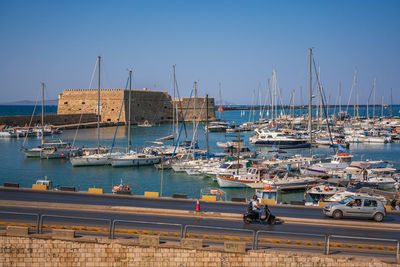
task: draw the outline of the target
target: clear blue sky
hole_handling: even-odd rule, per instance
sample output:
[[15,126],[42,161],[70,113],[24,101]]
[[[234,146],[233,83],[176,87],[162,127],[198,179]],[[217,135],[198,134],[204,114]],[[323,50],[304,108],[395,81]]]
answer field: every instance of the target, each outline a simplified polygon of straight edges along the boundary
[[284,103],[289,102],[290,91],[296,89],[296,103],[301,103],[299,87],[303,86],[303,102],[306,103],[308,83],[308,48],[313,46],[316,63],[320,66],[322,80],[327,96],[331,94],[331,104],[336,100],[339,82],[342,82],[342,102],[347,104],[349,92],[353,82],[353,69],[358,68],[359,103],[364,104],[373,85],[373,78],[377,79],[377,104],[383,94],[387,104],[393,87],[393,101],[400,104],[400,1],[193,1],[189,0],[141,1],[44,1],[0,0],[0,78],[1,102],[21,100],[35,100],[39,93],[41,80],[47,84],[46,99],[56,99],[63,89],[88,88],[91,74],[98,55],[102,56],[102,88],[121,88],[125,86],[128,68],[134,68],[134,87],[172,91],[172,65],[176,64],[177,77],[181,95],[189,96],[194,81],[198,81],[200,95],[208,94],[218,98],[218,82],[222,83],[222,96],[225,101],[237,104],[250,104],[252,100],[252,90],[257,90],[261,82],[264,96],[266,92],[266,82],[275,66]]

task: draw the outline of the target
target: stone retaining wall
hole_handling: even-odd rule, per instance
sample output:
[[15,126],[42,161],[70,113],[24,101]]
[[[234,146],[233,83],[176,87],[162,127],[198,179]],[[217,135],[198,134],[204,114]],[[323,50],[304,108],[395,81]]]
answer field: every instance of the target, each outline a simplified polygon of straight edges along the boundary
[[31,267],[54,266],[94,266],[98,267],[105,266],[177,266],[181,267],[192,266],[265,266],[340,266],[396,266],[396,264],[383,262],[375,258],[361,257],[353,257],[341,255],[333,255],[327,256],[315,253],[301,253],[292,251],[256,250],[250,250],[245,253],[225,252],[223,247],[205,247],[201,249],[190,249],[182,247],[177,242],[161,244],[157,246],[141,246],[138,241],[125,239],[112,239],[91,237],[85,238],[53,239],[50,234],[22,236],[11,236],[0,233],[0,266],[27,266]]

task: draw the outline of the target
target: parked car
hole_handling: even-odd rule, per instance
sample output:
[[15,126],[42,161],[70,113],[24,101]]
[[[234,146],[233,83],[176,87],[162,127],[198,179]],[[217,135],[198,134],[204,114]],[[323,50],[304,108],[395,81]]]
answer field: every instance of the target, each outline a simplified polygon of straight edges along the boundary
[[386,210],[383,203],[378,199],[372,197],[364,196],[349,196],[338,202],[334,202],[326,204],[322,212],[327,216],[332,217],[335,219],[340,219],[343,217],[351,217],[368,218],[373,219],[378,222],[382,221],[386,215]]

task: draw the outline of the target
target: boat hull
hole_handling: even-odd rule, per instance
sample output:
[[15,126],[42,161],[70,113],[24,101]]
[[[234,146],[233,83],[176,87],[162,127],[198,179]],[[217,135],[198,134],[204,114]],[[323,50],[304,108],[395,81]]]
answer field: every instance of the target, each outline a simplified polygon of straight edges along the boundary
[[111,165],[114,167],[126,167],[141,166],[145,166],[152,165],[156,164],[160,162],[160,158],[143,158],[129,159],[119,158],[115,158],[111,160]]

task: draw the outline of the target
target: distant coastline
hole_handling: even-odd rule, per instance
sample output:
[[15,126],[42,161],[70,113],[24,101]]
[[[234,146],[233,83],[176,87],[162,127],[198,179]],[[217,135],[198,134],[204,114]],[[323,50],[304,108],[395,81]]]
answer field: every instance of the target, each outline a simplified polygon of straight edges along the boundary
[[[7,106],[33,106],[37,104],[38,106],[41,105],[41,101],[39,101],[36,103],[35,101],[27,100],[19,100],[21,101],[6,102],[0,103],[0,105]],[[45,100],[44,103],[44,105],[49,106],[57,106],[58,104],[58,100]]]

